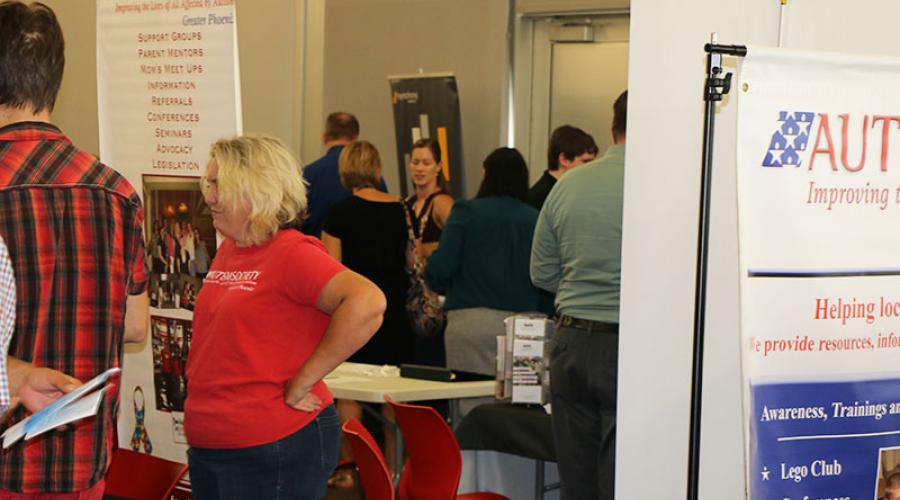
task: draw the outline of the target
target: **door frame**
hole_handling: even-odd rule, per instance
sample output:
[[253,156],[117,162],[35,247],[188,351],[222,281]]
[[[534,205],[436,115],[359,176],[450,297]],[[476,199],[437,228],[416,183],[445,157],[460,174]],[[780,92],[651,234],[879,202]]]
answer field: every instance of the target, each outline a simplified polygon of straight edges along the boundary
[[[553,47],[554,43],[571,43],[552,41],[552,32],[554,27],[565,23],[603,20],[613,16],[630,17],[630,9],[621,9],[597,11],[556,12],[548,14],[521,14],[516,17],[513,38],[513,56],[512,109],[508,116],[513,132],[509,142],[523,154],[528,165],[532,184],[540,177],[546,167],[546,150],[550,134],[552,83]],[[593,43],[604,40],[596,38]]]

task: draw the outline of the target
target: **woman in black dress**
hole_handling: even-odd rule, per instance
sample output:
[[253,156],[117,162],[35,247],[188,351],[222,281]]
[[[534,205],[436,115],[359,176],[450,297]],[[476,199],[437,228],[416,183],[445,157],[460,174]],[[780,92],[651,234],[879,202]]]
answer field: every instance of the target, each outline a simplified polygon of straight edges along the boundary
[[[387,305],[382,326],[363,348],[356,352],[349,360],[362,363],[398,365],[412,362],[414,357],[414,338],[405,308],[409,278],[406,268],[406,249],[408,238],[404,205],[399,197],[387,194],[376,188],[381,184],[382,166],[378,151],[370,142],[356,141],[344,147],[339,159],[339,171],[342,183],[353,195],[332,207],[326,215],[323,226],[322,240],[331,255],[350,269],[364,276],[376,284],[387,297]],[[349,400],[338,400],[338,411],[343,421],[361,417],[362,409],[358,402]],[[385,426],[385,456],[390,467],[394,464],[393,426]],[[382,404],[382,411],[386,418],[393,421],[389,406]],[[350,454],[344,445],[341,453]]]

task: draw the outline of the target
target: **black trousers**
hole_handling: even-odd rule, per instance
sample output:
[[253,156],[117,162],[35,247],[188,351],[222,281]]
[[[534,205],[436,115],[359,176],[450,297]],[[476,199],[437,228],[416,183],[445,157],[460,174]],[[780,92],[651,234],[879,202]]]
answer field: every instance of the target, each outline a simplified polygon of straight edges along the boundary
[[594,331],[568,326],[559,326],[551,341],[550,378],[552,401],[552,426],[562,487],[562,498],[566,500],[614,500],[616,405],[618,347],[618,334],[607,331]]

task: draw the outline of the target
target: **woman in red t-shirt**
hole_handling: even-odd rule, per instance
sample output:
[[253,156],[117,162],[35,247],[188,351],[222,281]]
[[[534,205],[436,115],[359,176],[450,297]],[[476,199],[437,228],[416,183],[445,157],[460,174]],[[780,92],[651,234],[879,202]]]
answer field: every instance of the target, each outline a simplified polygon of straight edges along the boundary
[[216,229],[224,238],[196,299],[193,336],[187,364],[188,396],[185,406],[185,430],[190,447],[188,454],[194,497],[200,500],[222,498],[322,498],[326,493],[326,482],[337,463],[340,427],[332,396],[321,379],[368,341],[381,324],[386,298],[374,284],[332,259],[318,240],[291,228],[306,208],[306,195],[298,163],[279,140],[269,137],[242,137],[218,142],[211,148],[211,157],[202,186]]

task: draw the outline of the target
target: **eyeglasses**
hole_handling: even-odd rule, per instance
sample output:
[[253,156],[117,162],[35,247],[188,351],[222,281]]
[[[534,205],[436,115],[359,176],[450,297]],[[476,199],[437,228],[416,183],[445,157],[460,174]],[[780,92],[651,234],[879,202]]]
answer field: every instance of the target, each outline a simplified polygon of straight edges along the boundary
[[214,189],[218,190],[217,189],[217,178],[209,178],[205,176],[200,178],[200,183],[201,191],[208,192]]

